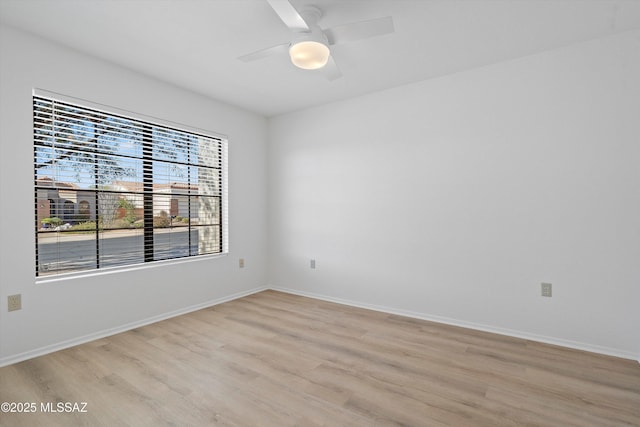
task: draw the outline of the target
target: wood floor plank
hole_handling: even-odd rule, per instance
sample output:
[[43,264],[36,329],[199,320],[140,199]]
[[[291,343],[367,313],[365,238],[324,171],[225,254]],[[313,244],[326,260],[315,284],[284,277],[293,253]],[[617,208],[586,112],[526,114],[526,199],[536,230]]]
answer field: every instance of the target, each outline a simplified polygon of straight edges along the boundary
[[[577,426],[640,426],[640,366],[637,362],[463,328],[383,313],[272,291],[267,291],[5,367],[0,369],[0,402],[35,402],[36,413],[0,413],[0,426],[175,426],[179,425],[258,426]],[[87,402],[86,413],[54,413],[41,410],[66,402]]]

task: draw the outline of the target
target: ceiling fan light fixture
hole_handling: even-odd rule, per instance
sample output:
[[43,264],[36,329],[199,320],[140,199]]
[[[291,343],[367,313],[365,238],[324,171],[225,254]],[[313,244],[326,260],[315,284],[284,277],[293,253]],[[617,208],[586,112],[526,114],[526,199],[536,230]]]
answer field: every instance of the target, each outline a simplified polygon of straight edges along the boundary
[[296,66],[303,69],[310,70],[320,69],[326,65],[328,61],[330,53],[328,46],[320,42],[306,40],[308,41],[301,41],[291,45],[289,49],[289,52],[292,63]]

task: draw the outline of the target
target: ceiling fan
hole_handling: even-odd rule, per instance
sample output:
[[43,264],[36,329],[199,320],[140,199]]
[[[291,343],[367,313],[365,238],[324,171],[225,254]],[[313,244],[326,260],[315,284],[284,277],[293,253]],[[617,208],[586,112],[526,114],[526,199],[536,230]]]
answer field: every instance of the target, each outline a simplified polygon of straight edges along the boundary
[[291,42],[270,47],[239,57],[241,61],[248,62],[276,54],[288,53],[293,64],[300,68],[310,70],[316,70],[320,69],[329,80],[334,80],[343,76],[330,53],[330,46],[337,44],[361,40],[394,32],[393,20],[390,16],[366,21],[362,21],[338,26],[324,30],[319,27],[318,22],[322,16],[322,11],[314,6],[305,6],[300,12],[287,0],[267,0],[279,17],[292,32]]

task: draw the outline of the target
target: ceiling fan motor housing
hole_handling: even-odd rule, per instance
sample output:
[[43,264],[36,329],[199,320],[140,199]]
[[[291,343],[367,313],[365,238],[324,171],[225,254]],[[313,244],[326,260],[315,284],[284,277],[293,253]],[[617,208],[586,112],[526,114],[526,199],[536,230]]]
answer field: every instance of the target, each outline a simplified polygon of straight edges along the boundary
[[289,53],[292,63],[298,67],[304,69],[318,69],[325,66],[330,56],[329,43],[326,36],[317,23],[322,15],[320,9],[310,6],[303,10],[301,14],[307,23],[310,31],[298,32],[294,32],[294,38],[291,42],[289,48]]

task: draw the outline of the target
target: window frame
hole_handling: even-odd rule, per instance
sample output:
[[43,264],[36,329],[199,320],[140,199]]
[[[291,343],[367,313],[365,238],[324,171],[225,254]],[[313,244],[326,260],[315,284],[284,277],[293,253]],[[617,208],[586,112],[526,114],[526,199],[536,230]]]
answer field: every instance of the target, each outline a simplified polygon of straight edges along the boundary
[[[33,89],[31,109],[33,118],[34,180],[35,224],[35,257],[34,268],[36,283],[143,268],[151,268],[162,265],[196,261],[228,255],[228,136],[219,133],[127,110],[41,89]],[[42,188],[38,183],[37,149],[43,147],[36,135],[36,99],[44,99],[101,114],[113,118],[135,121],[156,129],[175,131],[197,140],[193,145],[200,149],[202,137],[207,142],[208,150],[217,150],[217,161],[220,165],[218,175],[215,180],[219,194],[200,193],[199,189],[187,191],[188,200],[204,197],[214,201],[219,200],[216,204],[218,224],[206,224],[201,227],[218,227],[213,237],[204,241],[204,245],[214,244],[214,252],[202,253],[192,253],[191,240],[191,233],[199,229],[197,224],[192,227],[193,214],[190,207],[187,229],[190,244],[187,248],[187,254],[165,258],[149,258],[148,238],[150,232],[153,246],[153,233],[159,229],[146,217],[149,210],[148,201],[151,200],[151,215],[154,216],[157,192],[153,187],[155,183],[155,176],[151,177],[152,187],[148,187],[148,177],[136,176],[136,183],[146,187],[139,194],[145,199],[143,233],[143,261],[125,262],[117,265],[101,266],[99,248],[102,243],[100,232],[111,231],[111,229],[101,228],[99,218],[98,194],[106,193],[96,185],[93,189],[78,189],[76,193],[87,192],[95,194],[96,203],[93,207],[96,229],[95,242],[96,246],[95,263],[93,267],[64,271],[56,267],[55,272],[43,275],[39,261],[39,224],[39,192]],[[69,213],[66,202],[48,200],[47,203],[54,203],[51,208],[62,215],[65,222]],[[161,162],[148,151],[140,158],[143,163]],[[85,214],[85,209],[80,213],[80,205],[86,207],[85,200],[77,200],[75,204],[76,215]],[[157,139],[152,136],[150,141],[143,140],[140,144],[145,145],[150,142],[152,149],[160,144]],[[171,189],[168,198],[170,206],[168,209],[171,216],[174,205]],[[202,166],[195,162],[188,165],[199,170]],[[126,252],[120,248],[116,255],[124,256]],[[94,158],[101,156],[98,148],[94,152]],[[52,176],[52,185],[56,188],[56,177]],[[163,159],[164,164],[171,165],[170,161]],[[56,263],[66,260],[58,257]],[[143,175],[149,174],[146,169]],[[157,250],[152,247],[152,252]]]

